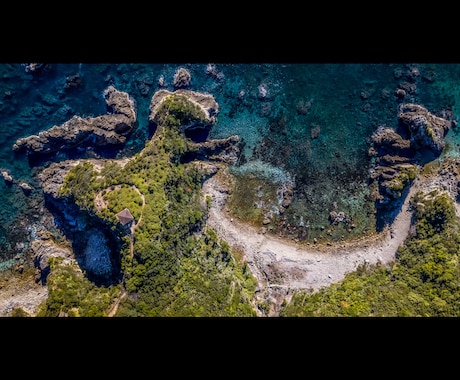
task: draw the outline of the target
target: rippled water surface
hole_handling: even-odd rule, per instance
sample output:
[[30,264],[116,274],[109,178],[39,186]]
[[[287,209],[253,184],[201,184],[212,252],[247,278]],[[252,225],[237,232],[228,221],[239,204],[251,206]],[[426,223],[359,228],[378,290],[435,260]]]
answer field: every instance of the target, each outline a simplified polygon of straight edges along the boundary
[[[8,171],[17,182],[26,182],[34,188],[29,196],[17,186],[8,186],[0,177],[0,268],[7,267],[26,250],[43,205],[41,190],[34,179],[34,172],[50,162],[31,162],[25,154],[14,154],[12,147],[16,140],[62,124],[74,115],[93,117],[107,112],[102,94],[107,85],[114,85],[119,90],[128,92],[137,102],[138,122],[126,145],[120,150],[112,153],[117,157],[130,156],[142,149],[148,136],[148,114],[151,97],[159,88],[160,77],[164,79],[164,88],[173,90],[173,77],[179,66],[188,69],[193,79],[188,89],[212,94],[219,104],[220,110],[217,123],[210,133],[210,138],[220,138],[238,134],[245,144],[239,165],[262,161],[270,165],[272,172],[295,179],[295,193],[290,209],[291,223],[309,223],[313,235],[327,223],[329,211],[334,208],[343,210],[357,221],[356,234],[373,228],[367,197],[368,139],[379,125],[396,126],[398,106],[401,102],[412,102],[422,105],[436,115],[447,109],[458,115],[460,87],[460,64],[353,64],[216,64],[210,72],[209,63],[188,64],[49,64],[39,73],[27,72],[25,64],[0,64],[0,169]],[[444,153],[458,157],[460,137],[457,130],[451,130],[447,136],[448,148]],[[55,161],[70,158],[65,151],[50,158]],[[402,98],[396,94],[397,88],[406,88],[406,95]]]

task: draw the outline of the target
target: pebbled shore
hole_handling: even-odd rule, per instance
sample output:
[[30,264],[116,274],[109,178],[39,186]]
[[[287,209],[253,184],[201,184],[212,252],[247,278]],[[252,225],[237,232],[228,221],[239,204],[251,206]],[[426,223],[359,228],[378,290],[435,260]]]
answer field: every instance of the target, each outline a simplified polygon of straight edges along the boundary
[[233,219],[225,212],[225,205],[230,189],[225,180],[225,175],[221,172],[207,179],[203,186],[203,194],[211,197],[212,203],[207,222],[208,226],[212,228],[233,247],[242,251],[249,266],[259,285],[258,298],[262,301],[269,301],[271,308],[268,316],[277,316],[284,300],[289,302],[295,290],[315,291],[343,280],[347,274],[357,269],[359,265],[379,263],[388,264],[394,261],[398,247],[403,244],[410,231],[412,213],[410,203],[411,197],[419,190],[427,192],[435,188],[448,189],[455,200],[457,186],[448,186],[456,178],[446,178],[438,174],[427,177],[421,176],[414,181],[394,222],[381,233],[350,242],[342,242],[331,245],[307,245],[297,243],[271,235],[264,234],[262,230]]

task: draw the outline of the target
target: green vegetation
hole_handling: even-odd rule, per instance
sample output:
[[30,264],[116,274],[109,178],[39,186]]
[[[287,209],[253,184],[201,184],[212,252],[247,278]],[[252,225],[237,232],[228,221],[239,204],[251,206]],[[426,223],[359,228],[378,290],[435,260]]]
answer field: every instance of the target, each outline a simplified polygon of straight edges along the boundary
[[138,192],[135,187],[124,184],[119,187],[113,190],[108,192],[103,196],[104,200],[108,202],[107,211],[111,213],[116,214],[125,208],[128,208],[131,213],[136,221],[138,220],[142,212],[142,204],[143,204],[141,196]]
[[401,167],[399,173],[393,178],[388,182],[387,188],[392,191],[401,196],[402,192],[416,177],[418,172],[418,168],[414,165]]
[[266,214],[270,213],[273,207],[279,207],[278,202],[277,192],[279,185],[273,183],[268,180],[256,177],[249,176],[237,175],[233,191],[228,203],[233,215],[249,223],[261,226]]
[[281,311],[281,316],[378,316],[382,317],[399,316],[420,316],[425,317],[456,316],[460,315],[460,270],[459,263],[460,241],[460,222],[456,219],[453,202],[447,194],[436,190],[428,194],[417,193],[412,201],[415,212],[415,233],[406,240],[404,245],[398,249],[397,258],[391,267],[380,265],[367,265],[348,275],[342,282],[323,289],[316,293],[299,292],[294,295],[291,302]]
[[49,292],[48,298],[37,314],[38,317],[56,317],[64,315],[72,317],[103,317],[115,299],[120,293],[119,287],[98,287],[88,280],[79,269],[69,265],[64,265],[61,258],[52,258],[50,262],[51,271],[47,279],[47,285]]
[[[257,283],[239,254],[234,254],[227,243],[219,239],[215,231],[204,229],[204,221],[208,208],[201,203],[201,187],[204,175],[197,170],[193,162],[185,164],[180,162],[181,156],[188,151],[187,139],[181,132],[180,126],[193,122],[205,121],[206,116],[199,106],[181,95],[172,95],[164,100],[157,113],[159,124],[153,138],[147,142],[145,148],[123,167],[107,160],[98,174],[90,162],[81,163],[69,171],[60,190],[59,195],[70,197],[78,205],[103,222],[112,226],[112,231],[121,244],[121,267],[123,279],[119,286],[111,288],[97,287],[72,267],[54,264],[48,280],[49,298],[39,316],[54,316],[64,313],[70,316],[105,316],[116,298],[124,288],[129,295],[120,301],[116,316],[256,316],[253,299]],[[132,241],[133,255],[130,248],[131,240],[126,231],[120,228],[115,214],[125,208],[129,208],[137,223]],[[101,195],[104,205],[96,209],[94,199],[97,194]],[[143,207],[142,195],[146,203]]]
[[183,95],[177,94],[173,94],[166,97],[161,104],[158,109],[155,117],[157,124],[170,128],[177,128],[181,126],[186,126],[192,122],[197,123],[206,121],[207,119],[205,112],[201,109],[199,105],[193,102]]
[[[72,200],[91,216],[112,227],[112,231],[120,246],[122,281],[110,287],[96,286],[78,268],[64,263],[62,258],[51,259],[51,271],[47,279],[49,295],[37,316],[107,316],[118,299],[119,303],[115,316],[123,317],[186,316],[256,316],[255,302],[256,281],[239,251],[234,250],[211,229],[205,228],[204,221],[212,200],[208,196],[204,205],[201,201],[202,174],[193,163],[181,163],[181,157],[189,151],[188,140],[181,133],[181,126],[205,120],[206,115],[197,105],[181,95],[171,95],[158,108],[156,133],[150,142],[123,167],[108,159],[98,173],[90,162],[82,162],[70,170],[58,194]],[[413,199],[415,231],[398,250],[397,257],[390,267],[381,264],[361,266],[339,283],[314,293],[299,291],[294,294],[291,301],[282,305],[281,316],[458,316],[460,312],[460,276],[459,263],[460,241],[460,222],[456,219],[453,202],[446,193],[435,191],[429,194],[417,193]],[[231,209],[244,219],[256,223],[262,223],[265,212],[278,202],[277,190],[284,178],[282,173],[263,165],[244,168],[249,172],[235,173],[240,176],[230,202]],[[127,206],[138,223],[132,236],[119,226],[116,214]],[[402,169],[392,188],[400,192],[417,174],[415,168]],[[267,299],[256,306],[265,313],[271,308]],[[104,205],[95,207],[95,195],[101,195]],[[23,310],[17,309],[15,315],[26,316]]]
[[94,207],[94,198],[96,185],[95,181],[96,175],[93,165],[89,162],[85,161],[86,162],[80,163],[70,170],[65,179],[63,184],[59,190],[59,195],[68,197],[74,201],[77,205],[83,209],[90,209]]
[[11,315],[13,317],[29,317],[30,315],[25,310],[20,307],[13,309]]

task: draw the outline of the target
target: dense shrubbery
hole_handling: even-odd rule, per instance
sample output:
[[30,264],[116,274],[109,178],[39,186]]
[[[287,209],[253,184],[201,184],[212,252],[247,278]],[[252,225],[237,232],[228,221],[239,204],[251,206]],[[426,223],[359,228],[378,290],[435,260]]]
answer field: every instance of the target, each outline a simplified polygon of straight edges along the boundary
[[89,209],[94,207],[95,183],[96,174],[93,169],[94,169],[93,165],[89,162],[85,161],[86,162],[80,163],[70,170],[65,178],[64,182],[59,191],[59,195],[70,197],[79,206],[83,209]]
[[38,317],[56,317],[60,316],[81,317],[100,317],[105,316],[112,303],[121,290],[117,287],[97,287],[85,277],[78,269],[71,266],[62,264],[62,258],[50,259],[51,272],[47,279],[47,285],[49,292],[48,298],[37,314]]
[[116,214],[125,208],[128,208],[136,221],[139,220],[142,210],[142,204],[143,204],[141,196],[133,187],[124,184],[117,188],[112,191],[108,192],[104,195],[104,199],[109,203],[107,208],[110,213]]
[[[107,161],[100,173],[96,173],[91,163],[83,162],[70,171],[59,193],[74,200],[77,205],[113,225],[113,232],[119,234],[123,282],[116,286],[98,287],[92,283],[76,268],[62,264],[58,258],[51,261],[52,270],[48,278],[49,297],[39,312],[38,316],[106,316],[115,300],[125,290],[129,295],[120,301],[116,316],[255,316],[254,301],[256,281],[237,252],[232,251],[226,242],[219,239],[215,231],[203,227],[208,207],[200,203],[200,191],[203,178],[191,163],[181,163],[180,157],[188,151],[187,141],[178,127],[204,117],[194,104],[180,97],[172,96],[165,100],[158,112],[160,123],[152,140],[146,143],[146,147],[122,168],[113,161]],[[341,282],[315,293],[297,292],[281,311],[280,316],[457,316],[460,312],[460,273],[459,269],[460,233],[452,200],[444,193],[433,192],[427,195],[420,193],[413,198],[415,231],[398,250],[397,257],[392,266],[366,265],[351,273]],[[288,180],[281,171],[260,164],[243,166],[240,175],[245,175],[245,186],[256,188],[262,182],[271,183],[269,190],[258,201],[267,201],[275,197],[277,182]],[[138,222],[132,240],[126,231],[118,230],[115,214],[127,206]],[[247,210],[252,210],[248,218],[258,222],[262,216],[254,207],[255,200],[247,196]],[[95,209],[94,198],[100,191],[108,205],[100,212]],[[242,200],[247,192],[243,187],[234,191]],[[414,173],[404,173],[403,181],[412,181]],[[139,192],[145,197],[145,207]]]
[[412,202],[415,209],[415,234],[407,238],[405,244],[398,249],[397,258],[391,267],[385,267],[381,265],[360,267],[356,272],[351,273],[340,283],[313,294],[297,293],[281,313],[281,316],[419,316],[427,317],[440,316],[460,316],[460,274],[459,261],[460,243],[459,222],[455,218],[455,212],[452,199],[445,193],[435,191],[428,194],[417,193]]
[[186,126],[193,122],[197,122],[206,121],[206,115],[199,105],[190,101],[185,95],[173,94],[166,97],[158,108],[156,115],[156,119],[157,123],[170,129],[177,128],[181,126]]
[[[214,231],[203,229],[207,208],[200,203],[200,191],[203,178],[193,165],[180,163],[180,156],[188,151],[187,141],[178,127],[187,123],[203,119],[205,115],[199,107],[182,96],[172,96],[164,101],[159,112],[159,119],[162,123],[144,149],[122,168],[114,162],[108,161],[97,176],[90,163],[79,164],[69,172],[60,191],[61,195],[71,196],[75,203],[115,226],[117,222],[115,214],[127,206],[138,223],[133,238],[133,256],[130,255],[130,240],[125,231],[119,230],[119,238],[122,242],[121,257],[124,287],[129,295],[120,301],[117,316],[256,316],[252,302],[256,284],[255,280],[245,264],[238,257],[233,255],[227,243],[219,239]],[[48,280],[49,298],[40,315],[55,316],[62,312],[72,316],[99,316],[106,315],[113,300],[112,289],[98,288],[70,267],[54,265]],[[94,208],[94,196],[100,192],[108,206],[99,212]],[[145,197],[145,205],[142,209],[142,200],[137,190]]]

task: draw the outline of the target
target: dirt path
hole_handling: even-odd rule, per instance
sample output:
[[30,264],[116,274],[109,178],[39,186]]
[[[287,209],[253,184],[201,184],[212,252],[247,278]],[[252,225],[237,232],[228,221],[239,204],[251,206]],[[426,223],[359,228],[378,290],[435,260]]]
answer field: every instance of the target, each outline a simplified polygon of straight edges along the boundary
[[107,316],[109,317],[113,317],[116,313],[118,311],[118,307],[120,302],[123,298],[127,296],[127,292],[125,290],[115,301],[108,313]]
[[379,262],[386,264],[394,260],[397,249],[404,241],[408,234],[411,222],[410,198],[420,189],[428,186],[426,182],[418,179],[414,181],[401,209],[390,228],[375,236],[351,243],[338,243],[332,246],[302,245],[291,241],[263,234],[261,230],[229,218],[224,208],[228,191],[215,174],[205,182],[203,188],[203,194],[211,196],[212,204],[207,221],[207,225],[215,229],[218,234],[228,242],[230,246],[236,247],[243,251],[248,264],[252,272],[258,281],[260,289],[259,295],[260,299],[269,301],[272,306],[268,316],[276,316],[284,299],[290,301],[293,290],[301,289],[315,291],[343,280],[347,273],[354,271],[358,266],[366,263],[373,264]]
[[[426,177],[420,176],[414,181],[398,215],[391,226],[379,235],[349,243],[339,243],[333,246],[296,244],[295,242],[262,233],[262,230],[231,219],[225,210],[225,206],[229,188],[219,178],[219,172],[209,178],[203,185],[203,197],[210,196],[212,201],[206,225],[211,227],[232,246],[240,249],[252,272],[258,281],[259,290],[256,294],[258,301],[270,303],[269,317],[279,315],[280,305],[285,300],[289,302],[294,291],[299,289],[315,291],[341,281],[346,275],[365,263],[373,264],[379,262],[386,264],[393,261],[398,247],[403,243],[409,232],[412,213],[409,202],[412,196],[419,190],[426,192],[436,188],[447,188],[455,196],[458,181],[455,176],[446,178],[441,175]],[[21,307],[31,315],[35,315],[39,304],[47,299],[47,287],[35,284],[33,280],[14,278],[2,280],[0,284],[0,316],[8,316],[14,308]],[[125,295],[124,293],[114,304],[108,316],[115,315],[119,302]],[[457,215],[460,215],[460,205],[456,202]],[[265,315],[258,310],[260,316]],[[141,216],[136,225],[141,222]]]
[[145,207],[145,197],[136,186],[133,185],[132,187],[140,196],[142,200],[142,202],[141,213],[137,222],[138,223],[133,222],[130,228],[131,233],[130,234],[130,257],[133,258],[134,254],[134,232],[137,227],[140,223],[142,219],[143,212]]

